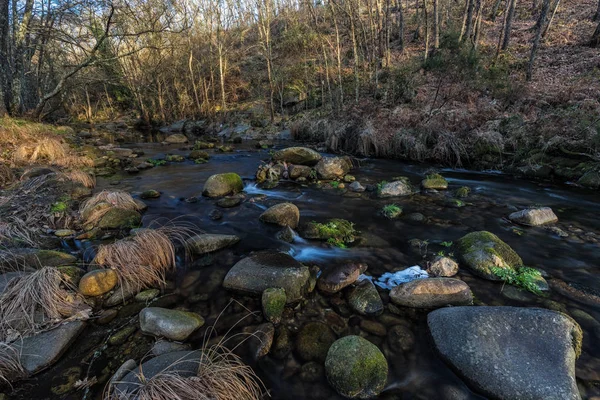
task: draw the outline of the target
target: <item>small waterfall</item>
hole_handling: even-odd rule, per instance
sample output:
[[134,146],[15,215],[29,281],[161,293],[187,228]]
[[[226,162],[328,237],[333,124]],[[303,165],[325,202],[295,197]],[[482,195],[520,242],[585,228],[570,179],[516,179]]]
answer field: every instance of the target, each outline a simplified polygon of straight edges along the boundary
[[257,195],[265,195],[272,198],[277,198],[289,200],[297,199],[300,196],[295,196],[292,194],[274,190],[266,190],[259,187],[257,183],[249,183],[244,187],[244,191],[248,194]]

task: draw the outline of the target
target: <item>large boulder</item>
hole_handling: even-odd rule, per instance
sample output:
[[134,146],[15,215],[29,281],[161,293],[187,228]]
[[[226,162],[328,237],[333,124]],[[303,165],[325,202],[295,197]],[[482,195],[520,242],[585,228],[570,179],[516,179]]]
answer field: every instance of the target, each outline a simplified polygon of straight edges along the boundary
[[575,361],[580,351],[582,336],[581,330],[575,321],[563,314],[544,309],[508,307],[453,307],[433,311],[428,316],[428,325],[436,347],[442,357],[446,361],[476,390],[493,399],[560,400],[577,400],[581,398],[577,388],[575,373]]
[[191,237],[186,242],[189,249],[195,254],[200,255],[216,251],[233,245],[239,242],[240,238],[236,235],[216,234],[211,234],[208,233],[204,234],[199,234]]
[[165,142],[169,144],[180,144],[187,143],[188,139],[184,134],[178,133],[177,134],[173,134],[168,136],[165,138]]
[[558,221],[558,218],[550,207],[542,207],[540,208],[532,208],[523,210],[510,214],[508,218],[512,221],[516,223],[528,226],[537,226],[554,223]]
[[117,285],[119,280],[116,271],[112,269],[98,269],[89,272],[82,277],[79,282],[79,290],[82,295],[87,296],[99,296],[109,292],[111,290]]
[[319,178],[329,180],[341,178],[347,174],[351,168],[351,166],[346,159],[339,157],[325,157],[320,160],[315,167]]
[[288,226],[295,229],[298,225],[300,216],[299,210],[297,206],[291,203],[281,203],[271,207],[261,214],[259,218],[262,221],[266,223],[276,224],[282,226]]
[[323,157],[317,152],[311,149],[304,147],[290,147],[278,151],[273,154],[273,160],[280,162],[287,162],[293,164],[305,165],[312,166],[318,163]]
[[196,313],[162,308],[158,307],[147,307],[141,311],[139,317],[141,330],[145,333],[160,337],[164,337],[170,340],[181,341],[185,340],[196,330],[204,325],[204,319]]
[[355,282],[361,274],[365,272],[368,268],[367,264],[361,263],[346,263],[342,265],[337,265],[327,269],[322,273],[317,282],[318,290],[331,294],[336,293]]
[[297,261],[289,255],[284,253],[270,252],[256,254],[245,258],[241,260],[233,266],[227,274],[223,282],[223,286],[227,289],[244,293],[260,295],[268,288],[279,287],[285,290],[287,303],[295,302],[303,298],[309,287],[310,272],[308,268]]
[[486,231],[471,232],[457,241],[457,248],[462,261],[470,269],[477,275],[486,279],[495,280],[500,280],[492,270],[493,267],[514,269],[516,267],[523,265],[523,261],[513,249],[494,234]]
[[75,340],[85,327],[85,323],[81,321],[73,321],[61,325],[51,330],[31,336],[15,342],[16,350],[20,357],[20,362],[27,374],[32,375],[54,364],[72,345]]
[[384,389],[387,379],[388,365],[384,356],[376,346],[364,338],[357,336],[346,336],[333,343],[328,352],[325,364],[326,375],[329,382],[334,389],[343,396],[352,399],[367,399],[375,397]]
[[409,195],[413,194],[413,189],[411,185],[407,181],[403,180],[393,181],[394,182],[385,183],[381,185],[378,191],[378,196],[382,198],[397,197],[409,196]]
[[204,185],[203,191],[203,195],[209,197],[220,197],[241,192],[243,189],[243,183],[241,177],[235,173],[224,173],[212,175],[208,178]]
[[407,307],[422,308],[436,308],[451,305],[455,306],[470,305],[473,303],[473,295],[468,285],[461,280],[450,278],[429,278],[411,281],[397,286],[392,289],[390,293],[390,298],[395,304]]

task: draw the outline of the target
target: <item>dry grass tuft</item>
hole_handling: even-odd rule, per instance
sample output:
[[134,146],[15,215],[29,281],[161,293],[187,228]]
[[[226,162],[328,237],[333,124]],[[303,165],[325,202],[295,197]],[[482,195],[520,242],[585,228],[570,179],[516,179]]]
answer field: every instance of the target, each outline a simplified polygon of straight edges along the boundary
[[117,393],[109,386],[104,400],[127,400],[131,399],[142,400],[255,400],[262,398],[263,384],[254,372],[251,367],[243,363],[241,359],[223,346],[216,345],[203,349],[199,363],[197,375],[189,377],[182,376],[176,372],[169,371],[169,367],[154,376],[146,378],[142,371],[138,377],[141,383],[132,393]]
[[15,242],[25,244],[31,247],[36,247],[37,243],[31,230],[29,229],[24,221],[15,216],[11,216],[8,221],[0,221],[0,245]]
[[83,309],[75,294],[76,290],[58,269],[53,267],[44,267],[34,272],[14,279],[9,284],[0,296],[0,341],[10,341],[21,335],[26,336],[39,331],[47,326],[72,316]]
[[25,163],[34,163],[40,161],[46,161],[50,163],[54,163],[58,160],[65,158],[68,153],[66,147],[60,140],[49,137],[43,137],[33,144],[29,143],[20,145],[16,150],[14,154],[14,158],[16,162]]
[[[80,207],[80,212],[85,224],[93,224],[100,220],[112,207],[120,208],[130,210],[140,211],[141,209],[139,204],[128,193],[121,191],[110,191],[104,190],[82,203]],[[103,204],[107,207],[98,207]]]
[[63,174],[65,178],[72,181],[80,183],[86,187],[92,189],[96,186],[96,178],[92,175],[82,171],[71,171]]
[[7,165],[1,164],[0,165],[0,187],[2,187],[10,184],[15,181],[15,177],[11,169]]
[[25,371],[20,361],[20,350],[7,343],[0,342],[0,381],[4,382],[8,384],[13,380],[25,376]]

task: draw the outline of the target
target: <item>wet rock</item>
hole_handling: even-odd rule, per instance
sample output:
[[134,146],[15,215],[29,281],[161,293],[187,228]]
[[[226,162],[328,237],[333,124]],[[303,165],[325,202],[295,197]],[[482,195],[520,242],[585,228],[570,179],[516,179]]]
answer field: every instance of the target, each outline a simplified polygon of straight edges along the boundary
[[448,183],[444,177],[438,174],[433,174],[427,176],[421,183],[421,187],[426,190],[446,190],[448,187]]
[[187,143],[188,139],[185,135],[181,134],[174,134],[170,135],[165,138],[165,142],[171,144],[180,144]]
[[289,243],[293,243],[295,240],[295,233],[293,229],[288,226],[287,226],[276,234],[276,238],[279,240]]
[[406,220],[414,222],[425,222],[427,221],[427,217],[424,215],[420,213],[411,213],[407,215],[403,218]]
[[54,329],[16,341],[15,346],[20,356],[20,361],[25,371],[30,375],[32,375],[50,366],[56,362],[73,343],[85,327],[85,323],[81,321],[73,321],[58,326]]
[[224,173],[212,175],[208,178],[204,185],[203,191],[203,195],[209,197],[220,197],[241,192],[243,189],[243,184],[240,176],[235,173]]
[[384,324],[378,322],[365,319],[361,319],[360,324],[360,328],[366,332],[373,335],[382,337],[387,335],[387,330]]
[[151,301],[161,294],[159,289],[148,289],[138,293],[135,297],[135,301],[145,303],[147,303]]
[[433,261],[431,265],[428,270],[430,274],[436,277],[452,277],[458,273],[459,267],[457,263],[452,259],[448,257],[438,256]]
[[475,388],[483,394],[494,399],[512,399],[577,400],[581,398],[576,384],[575,373],[575,361],[580,351],[582,335],[579,326],[571,319],[562,314],[548,310],[533,308],[501,307],[456,307],[437,310],[428,314],[428,325],[436,347],[443,358],[463,377]]
[[311,149],[304,147],[292,147],[280,150],[274,153],[272,160],[282,162],[284,161],[293,164],[305,165],[312,166],[318,163],[323,157],[317,152]]
[[196,150],[191,151],[189,155],[188,156],[189,159],[194,160],[200,159],[207,160],[211,157],[210,156],[209,153],[205,151],[196,149]]
[[187,244],[189,248],[194,254],[199,255],[216,251],[233,245],[239,242],[240,238],[234,235],[214,234],[200,234],[192,237],[187,240]]
[[299,178],[309,178],[311,174],[312,170],[312,168],[308,166],[302,165],[293,165],[289,167],[289,178],[295,180]]
[[283,288],[285,290],[288,303],[292,303],[302,299],[308,288],[310,275],[309,268],[301,264],[289,255],[284,253],[265,252],[257,254],[244,258],[234,265],[227,274],[223,282],[223,286],[227,289],[244,293],[255,294],[261,294],[264,290],[275,287]]
[[350,307],[359,314],[369,316],[373,316],[381,314],[384,308],[381,298],[374,284],[369,279],[363,279],[354,287],[349,290],[347,296]]
[[260,325],[252,332],[252,336],[249,340],[249,345],[251,349],[254,359],[258,359],[266,356],[269,352],[273,344],[275,329],[273,323],[265,323]]
[[222,208],[232,208],[240,205],[242,200],[240,197],[224,197],[226,198],[219,199],[216,204],[218,206]]
[[600,172],[594,171],[588,171],[578,180],[578,184],[582,185],[582,186],[594,189],[596,189],[600,188]]
[[360,193],[365,191],[365,187],[362,186],[360,182],[356,181],[353,181],[348,187],[348,188],[350,191]]
[[120,379],[113,381],[117,383],[113,387],[113,394],[125,398],[134,397],[130,393],[134,392],[142,383],[139,378],[143,376],[146,381],[160,373],[166,373],[175,374],[180,377],[185,378],[197,375],[198,369],[201,362],[201,357],[202,353],[199,351],[180,351],[178,352],[172,352],[155,357],[145,362],[141,365],[132,370]]
[[310,383],[319,381],[324,374],[324,366],[317,362],[312,361],[302,365],[300,372],[300,379],[304,382],[308,382]]
[[532,226],[537,226],[554,223],[558,221],[558,217],[554,213],[551,208],[547,207],[542,207],[540,208],[533,208],[527,209],[510,214],[508,218],[512,221],[523,225]]
[[407,352],[413,349],[416,340],[414,334],[411,329],[406,326],[402,325],[396,325],[388,330],[387,340],[388,344],[393,351],[400,353]]
[[96,323],[100,325],[105,325],[109,323],[114,320],[117,316],[118,312],[118,310],[114,309],[109,309],[101,312],[101,314],[95,320]]
[[268,209],[260,215],[259,219],[263,222],[275,224],[282,226],[287,226],[295,229],[298,225],[300,216],[299,210],[297,206],[291,203],[282,203],[273,206]]
[[323,362],[331,345],[335,342],[336,337],[332,330],[325,324],[321,322],[310,322],[302,327],[296,338],[296,352],[301,359],[305,361],[318,361]]
[[390,293],[391,300],[396,304],[401,306],[417,308],[434,308],[443,307],[449,305],[457,306],[464,305],[471,305],[473,302],[473,295],[468,285],[461,280],[450,278],[429,278],[416,280],[399,285],[393,288]]
[[382,185],[378,192],[378,196],[382,198],[395,197],[399,197],[408,196],[413,194],[413,190],[410,184],[403,180],[386,183]]
[[328,381],[335,390],[345,397],[355,399],[367,399],[375,397],[384,389],[387,380],[388,366],[386,359],[378,348],[370,342],[358,336],[347,336],[336,341],[329,350],[325,363],[325,368]]
[[133,288],[127,288],[119,287],[117,291],[116,289],[110,296],[103,304],[104,307],[112,307],[123,303],[131,298],[137,294],[137,289]]
[[335,218],[327,220],[323,223],[319,223],[312,221],[301,227],[302,237],[308,239],[341,241],[345,243],[350,243],[354,242],[356,233],[354,229],[354,224],[346,220]]
[[123,209],[112,206],[100,220],[98,224],[98,228],[103,229],[129,229],[137,227],[141,224],[141,215],[136,211]]
[[317,281],[317,287],[323,292],[332,294],[338,292],[355,282],[361,274],[367,270],[368,266],[363,263],[347,263],[342,265],[338,265],[330,268],[323,272]]
[[352,166],[344,158],[338,157],[324,157],[319,161],[315,167],[319,178],[328,180],[341,178],[345,176],[348,172]]
[[109,292],[117,285],[119,280],[116,271],[112,269],[97,269],[86,274],[82,277],[79,283],[79,290],[82,295],[87,296],[99,296]]
[[151,189],[143,192],[140,194],[140,198],[145,199],[152,199],[160,197],[161,193],[159,191]]
[[155,356],[159,356],[165,354],[174,352],[191,351],[191,345],[186,343],[180,343],[172,342],[165,340],[157,340],[152,347],[151,351]]
[[508,245],[495,235],[487,231],[471,232],[457,241],[457,248],[460,256],[463,263],[477,275],[483,278],[493,280],[501,280],[492,272],[492,267],[507,268],[514,269],[515,267],[523,265],[523,261],[515,251]]
[[220,211],[216,209],[213,209],[209,214],[209,218],[212,220],[218,220],[222,219],[223,215],[224,214]]
[[0,251],[0,266],[5,267],[14,267],[23,265],[36,269],[44,266],[55,267],[66,265],[71,265],[77,263],[77,258],[70,254],[58,251],[50,250],[28,249],[12,249],[9,251]]
[[287,301],[286,296],[285,290],[281,288],[269,288],[265,290],[264,289],[261,300],[263,313],[266,319],[271,322],[276,324],[280,322]]
[[135,325],[129,325],[118,331],[109,337],[108,342],[110,345],[117,346],[124,344],[131,335],[136,332],[137,328]]
[[183,311],[166,309],[157,307],[150,307],[143,309],[140,313],[140,327],[142,332],[177,341],[184,341],[196,330],[204,324],[204,319],[199,315],[195,313]]
[[66,229],[60,229],[55,231],[54,230],[54,235],[61,238],[68,237],[75,235],[76,232],[74,230]]
[[291,335],[287,327],[281,325],[276,328],[275,339],[274,343],[271,349],[272,356],[278,359],[282,359],[286,357],[291,353],[293,346],[291,339]]

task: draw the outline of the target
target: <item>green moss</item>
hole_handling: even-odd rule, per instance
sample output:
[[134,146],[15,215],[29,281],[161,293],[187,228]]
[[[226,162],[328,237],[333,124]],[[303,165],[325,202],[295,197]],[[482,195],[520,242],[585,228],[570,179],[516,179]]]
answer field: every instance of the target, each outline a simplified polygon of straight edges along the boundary
[[197,159],[195,159],[194,162],[196,164],[203,164],[208,162],[208,160],[207,159],[199,158]]
[[263,291],[262,298],[262,306],[264,315],[267,320],[271,322],[276,323],[280,322],[282,313],[283,313],[286,304],[287,298],[284,288],[270,288]]
[[145,161],[154,166],[154,167],[159,166],[165,165],[166,163],[166,161],[162,159],[148,159]]
[[398,217],[402,214],[402,208],[395,204],[388,204],[382,208],[381,213],[383,216],[389,219],[394,219]]
[[182,162],[184,161],[184,157],[180,155],[176,155],[170,154],[168,155],[166,155],[165,160],[169,162]]
[[66,212],[68,209],[68,205],[67,203],[62,201],[60,201],[53,203],[51,206],[51,212],[55,213],[59,213]]
[[447,189],[448,183],[442,175],[438,174],[431,174],[426,176],[426,179],[423,180],[421,184],[424,189],[429,189],[442,190]]
[[469,187],[464,186],[458,189],[457,189],[455,193],[457,197],[462,198],[468,197],[471,191]]
[[110,345],[117,346],[122,344],[126,342],[129,337],[137,330],[137,326],[135,325],[129,325],[115,333],[109,338],[108,342]]
[[141,215],[137,212],[133,210],[128,210],[115,207],[106,212],[106,213],[99,222],[98,227],[101,229],[129,229],[139,227],[141,223]]
[[498,276],[491,270],[493,266],[512,269],[523,265],[523,261],[515,251],[508,245],[491,232],[483,231],[469,233],[457,241],[457,249],[464,263],[476,273],[485,278],[494,280],[498,280]]
[[310,239],[314,239],[325,240],[329,243],[335,246],[344,248],[350,243],[354,242],[357,233],[354,228],[354,224],[344,219],[331,219],[324,223],[310,222],[305,231],[305,236]]
[[211,149],[215,147],[214,143],[212,143],[201,141],[196,141],[194,146],[194,150],[198,150]]

